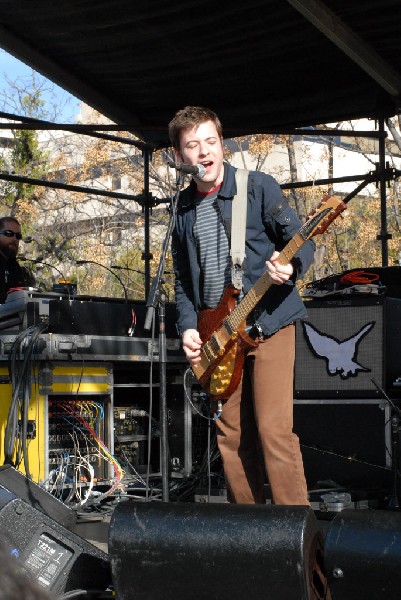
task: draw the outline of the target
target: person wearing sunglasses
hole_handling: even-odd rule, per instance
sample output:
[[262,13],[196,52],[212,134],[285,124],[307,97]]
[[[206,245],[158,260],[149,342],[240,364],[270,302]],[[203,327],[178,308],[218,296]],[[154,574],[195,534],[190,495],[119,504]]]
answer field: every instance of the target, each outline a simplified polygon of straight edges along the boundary
[[6,301],[8,291],[13,288],[26,287],[34,285],[33,277],[28,270],[20,266],[17,260],[17,256],[19,249],[19,243],[22,238],[20,222],[15,218],[10,216],[0,218],[0,304]]

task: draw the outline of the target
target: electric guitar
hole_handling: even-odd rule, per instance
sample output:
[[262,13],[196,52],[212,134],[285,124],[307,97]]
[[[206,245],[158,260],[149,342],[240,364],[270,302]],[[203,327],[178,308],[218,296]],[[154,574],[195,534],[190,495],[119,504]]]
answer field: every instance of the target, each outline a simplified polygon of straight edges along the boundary
[[[258,343],[245,333],[246,318],[254,308],[272,284],[268,271],[265,271],[259,279],[237,305],[237,301],[240,291],[232,285],[228,285],[217,308],[201,310],[198,319],[198,330],[202,340],[207,340],[201,348],[200,361],[192,369],[195,376],[205,391],[215,400],[219,401],[229,398],[238,386],[241,378],[246,353]],[[323,234],[331,222],[342,212],[346,209],[346,204],[336,196],[326,196],[308,216],[307,220],[279,254],[278,261],[283,265],[288,264],[305,242],[318,234]]]

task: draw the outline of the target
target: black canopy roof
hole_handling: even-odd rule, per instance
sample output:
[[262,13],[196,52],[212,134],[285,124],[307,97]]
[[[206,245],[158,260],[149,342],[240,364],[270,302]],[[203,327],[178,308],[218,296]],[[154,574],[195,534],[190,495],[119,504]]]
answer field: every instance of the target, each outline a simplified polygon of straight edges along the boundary
[[226,137],[256,132],[266,132],[360,117],[391,116],[401,109],[401,0],[250,0],[241,3],[223,0],[185,1],[142,0],[0,0],[0,46],[116,122],[129,128],[151,146],[167,145],[167,124],[177,109],[188,104],[206,105],[216,111],[222,120]]

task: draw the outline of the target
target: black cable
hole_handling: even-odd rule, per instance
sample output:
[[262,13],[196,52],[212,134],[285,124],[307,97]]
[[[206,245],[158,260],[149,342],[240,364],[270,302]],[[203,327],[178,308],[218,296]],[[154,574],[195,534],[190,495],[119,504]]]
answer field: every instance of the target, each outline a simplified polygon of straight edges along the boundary
[[4,456],[5,454],[4,464],[12,464],[12,457],[14,453],[14,448],[17,428],[18,414],[19,389],[21,381],[18,377],[18,370],[16,365],[18,353],[22,342],[30,333],[30,327],[28,329],[24,331],[15,339],[11,349],[9,361],[9,371],[12,393],[12,394],[5,432],[4,443]]
[[77,589],[66,592],[61,595],[56,597],[56,600],[68,600],[72,598],[77,598],[85,596],[89,597],[98,598],[115,598],[114,592],[106,590],[93,590]]
[[[4,464],[13,464],[12,456],[16,453],[16,463],[19,464],[21,460],[21,453],[24,458],[26,475],[30,479],[28,455],[27,450],[28,416],[29,402],[31,393],[32,373],[32,357],[40,334],[47,329],[49,322],[45,321],[39,324],[31,326],[17,336],[12,346],[9,361],[9,371],[12,390],[12,396],[7,421],[4,439]],[[19,439],[16,447],[16,439],[18,431],[18,409],[20,409],[21,419],[21,426]],[[17,359],[23,354],[23,358]]]
[[21,435],[20,447],[23,459],[24,460],[25,474],[28,479],[32,479],[29,466],[29,460],[27,448],[28,429],[29,403],[30,399],[31,377],[31,373],[29,369],[28,371],[26,381],[24,384],[23,395],[20,412],[21,416],[21,420],[20,437]]
[[28,343],[28,352],[25,360],[26,368],[23,381],[23,390],[21,412],[21,439],[20,446],[24,462],[25,472],[27,478],[31,479],[32,477],[30,472],[28,451],[27,447],[28,431],[29,401],[30,403],[32,381],[33,365],[32,357],[37,347],[37,342],[41,333],[47,329],[48,323],[49,322],[45,321],[34,328]]
[[12,457],[14,453],[16,433],[17,432],[18,414],[19,390],[21,382],[20,378],[18,376],[18,369],[16,365],[18,352],[19,352],[21,343],[30,332],[29,330],[24,330],[15,340],[11,348],[9,363],[9,372],[11,384],[12,394],[5,431],[4,444],[4,456],[5,454],[4,464],[12,464]]
[[210,447],[205,450],[198,472],[192,475],[186,480],[179,484],[175,489],[175,494],[172,499],[175,501],[182,501],[191,496],[199,485],[202,480],[206,475],[209,481],[211,477],[221,478],[219,474],[211,472],[211,466],[220,456],[217,446],[215,435],[211,441]]
[[21,413],[21,448],[24,461],[25,473],[27,477],[31,479],[29,464],[28,448],[27,448],[29,413],[29,403],[31,395],[32,378],[34,366],[32,361],[32,357],[35,353],[37,347],[37,343],[40,335],[48,326],[47,320],[35,328],[29,341],[29,352],[27,360],[27,369],[23,384],[24,393],[23,394],[23,403]]

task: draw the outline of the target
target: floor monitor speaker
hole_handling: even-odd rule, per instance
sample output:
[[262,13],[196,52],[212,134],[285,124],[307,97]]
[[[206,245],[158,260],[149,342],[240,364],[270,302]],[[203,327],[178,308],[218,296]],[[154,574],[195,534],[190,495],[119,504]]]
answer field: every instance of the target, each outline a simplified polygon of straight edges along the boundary
[[326,535],[325,546],[325,562],[332,600],[354,600],[358,598],[365,598],[371,600],[399,600],[401,585],[401,513],[393,511],[361,510],[345,509],[336,516],[331,523]]
[[53,519],[15,495],[11,491],[0,485],[0,529],[3,537],[11,547],[12,551],[41,586],[54,596],[80,589],[87,590],[105,590],[111,582],[110,567],[108,556],[82,538],[65,528]]
[[184,503],[152,503],[142,504],[128,500],[117,505],[111,519],[109,533],[109,552],[114,586],[119,600],[150,600],[160,596],[165,600],[209,600],[215,598],[242,600],[247,597],[275,600],[320,600],[327,597],[322,567],[322,543],[316,517],[310,507]]
[[10,465],[5,465],[0,467],[0,485],[14,494],[36,509],[50,517],[60,525],[72,530],[74,529],[76,522],[76,512],[74,511],[65,504],[40,487],[40,486]]

